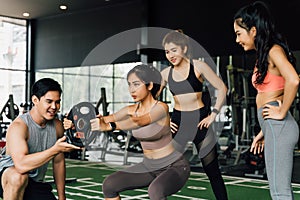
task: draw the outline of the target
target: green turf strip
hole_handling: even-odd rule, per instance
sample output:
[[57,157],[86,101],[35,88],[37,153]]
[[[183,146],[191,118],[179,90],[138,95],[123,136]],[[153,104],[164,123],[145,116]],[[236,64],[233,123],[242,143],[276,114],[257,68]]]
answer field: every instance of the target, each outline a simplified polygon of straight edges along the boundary
[[[67,160],[67,180],[71,180],[76,177],[76,182],[70,181],[66,184],[66,188],[67,200],[103,199],[102,188],[102,183],[105,177],[111,173],[121,168],[120,166],[113,167],[100,163],[95,163],[86,161],[72,160]],[[227,189],[229,200],[271,200],[269,193],[268,182],[261,180],[246,178],[223,176]],[[192,172],[188,181],[184,187],[176,194],[168,198],[168,200],[200,200],[204,199],[211,200],[215,199],[212,191],[210,187],[209,180],[205,174],[201,173]],[[143,200],[149,199],[147,193],[147,188],[127,191],[121,193],[122,200],[130,199]],[[300,184],[293,184],[293,187],[295,195],[295,200],[300,199]],[[51,181],[53,180],[52,175],[52,170],[50,167],[47,173],[46,180]],[[54,191],[56,195],[56,190],[54,190]]]

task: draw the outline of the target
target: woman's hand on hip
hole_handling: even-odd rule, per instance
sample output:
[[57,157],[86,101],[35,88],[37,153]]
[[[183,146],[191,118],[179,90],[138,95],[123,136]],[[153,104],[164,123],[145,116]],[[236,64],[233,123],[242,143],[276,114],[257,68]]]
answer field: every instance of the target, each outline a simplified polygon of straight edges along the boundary
[[270,105],[268,104],[264,105],[264,107],[262,111],[262,115],[264,119],[272,119],[281,120],[285,118],[286,114],[281,111],[282,102],[279,100],[276,101],[280,104],[277,106]]

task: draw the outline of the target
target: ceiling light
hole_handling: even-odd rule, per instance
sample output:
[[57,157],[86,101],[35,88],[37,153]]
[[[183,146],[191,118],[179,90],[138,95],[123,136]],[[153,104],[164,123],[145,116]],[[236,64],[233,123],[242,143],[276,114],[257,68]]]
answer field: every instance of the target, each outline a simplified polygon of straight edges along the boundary
[[31,15],[29,13],[25,12],[22,14],[24,17],[29,17]]
[[65,5],[60,5],[60,9],[62,10],[66,10],[67,8],[67,6]]

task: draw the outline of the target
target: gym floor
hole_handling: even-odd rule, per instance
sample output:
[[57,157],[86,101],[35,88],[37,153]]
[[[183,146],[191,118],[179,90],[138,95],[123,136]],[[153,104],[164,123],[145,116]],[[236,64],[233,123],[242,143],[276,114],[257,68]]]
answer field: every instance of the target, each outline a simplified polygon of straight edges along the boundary
[[[112,154],[107,154],[105,162],[79,160],[77,159],[67,159],[67,181],[66,188],[67,200],[103,199],[103,195],[101,187],[105,177],[111,173],[123,167],[124,157],[120,155]],[[234,166],[230,171],[237,171],[232,175],[228,175],[225,172],[223,176],[228,192],[228,196],[230,200],[271,200],[269,193],[268,182],[263,178],[242,177],[241,174],[245,174],[243,164]],[[201,171],[201,167],[196,165],[192,166],[192,172],[190,177],[184,188],[182,188],[179,192],[168,199],[173,200],[189,199],[190,200],[213,200],[214,198],[207,176]],[[147,193],[147,188],[129,191],[121,193],[122,200],[145,200],[149,199]],[[300,184],[293,181],[293,188],[295,199],[300,199]],[[52,175],[52,170],[50,167],[46,177],[46,181],[53,182]],[[129,163],[139,162],[142,158],[137,156],[138,157],[128,157]],[[295,160],[298,167],[300,164],[300,160],[297,156]]]
[[[101,188],[103,179],[109,174],[121,167],[120,165],[110,164],[99,162],[84,161],[67,159],[67,184],[66,186],[67,200],[103,199],[103,194]],[[250,178],[237,177],[224,175],[224,179],[228,192],[229,200],[249,200],[253,199],[260,200],[271,200],[268,189],[268,184],[266,180],[262,180]],[[209,181],[204,173],[197,172],[192,172],[192,173],[187,183],[183,189],[168,199],[174,200],[177,199],[209,200],[213,200],[214,199],[212,191],[210,188]],[[121,193],[122,200],[130,200],[134,199],[139,200],[144,200],[149,199],[147,193],[147,188],[135,190]],[[295,199],[300,199],[300,184],[293,183],[293,188],[295,196]],[[46,177],[48,181],[52,181],[51,168]]]

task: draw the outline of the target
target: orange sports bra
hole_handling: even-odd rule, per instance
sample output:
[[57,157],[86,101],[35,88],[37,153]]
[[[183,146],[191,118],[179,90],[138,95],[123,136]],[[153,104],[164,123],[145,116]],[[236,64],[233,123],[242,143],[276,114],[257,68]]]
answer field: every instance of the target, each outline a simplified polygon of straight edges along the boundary
[[276,75],[272,74],[268,71],[267,72],[266,76],[262,84],[255,84],[256,76],[255,70],[252,76],[252,85],[257,89],[258,93],[267,92],[277,91],[280,90],[284,89],[285,81],[285,79],[281,76]]

